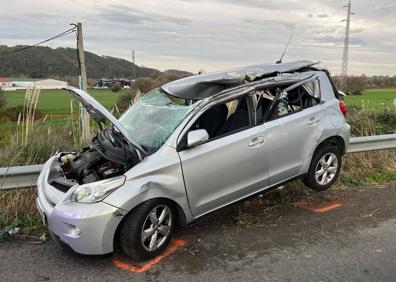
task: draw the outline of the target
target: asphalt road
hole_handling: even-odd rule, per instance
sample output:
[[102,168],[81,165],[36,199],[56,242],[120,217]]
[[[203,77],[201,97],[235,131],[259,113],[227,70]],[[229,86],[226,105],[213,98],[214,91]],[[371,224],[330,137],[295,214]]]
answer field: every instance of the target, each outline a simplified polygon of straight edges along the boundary
[[79,257],[63,253],[54,244],[51,240],[42,244],[24,240],[11,241],[0,248],[0,272],[2,281],[132,281],[264,281],[396,281],[396,185],[387,185],[383,187],[338,190],[321,193],[306,193],[291,191],[278,191],[226,208],[177,231],[176,237],[186,245],[169,250],[170,254],[155,261],[142,263],[130,262],[117,253],[110,257]]

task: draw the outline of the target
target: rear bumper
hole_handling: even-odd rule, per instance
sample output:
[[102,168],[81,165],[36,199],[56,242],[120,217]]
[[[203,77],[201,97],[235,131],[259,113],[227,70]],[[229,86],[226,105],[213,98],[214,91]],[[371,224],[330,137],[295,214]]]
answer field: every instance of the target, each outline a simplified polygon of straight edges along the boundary
[[347,123],[346,122],[346,127],[344,131],[344,137],[345,145],[344,152],[342,153],[346,154],[348,151],[350,140],[351,137],[350,136],[351,128],[349,124]]
[[[50,233],[65,246],[69,246],[74,252],[86,255],[100,255],[113,252],[113,241],[116,229],[122,219],[124,212],[117,208],[102,202],[87,204],[72,202],[68,200],[73,189],[60,195],[58,190],[47,183],[48,170],[53,159],[50,159],[45,165],[39,177],[37,186],[38,192],[38,197],[36,201],[37,207],[45,216]],[[53,203],[47,195],[53,193],[57,193],[59,202]]]

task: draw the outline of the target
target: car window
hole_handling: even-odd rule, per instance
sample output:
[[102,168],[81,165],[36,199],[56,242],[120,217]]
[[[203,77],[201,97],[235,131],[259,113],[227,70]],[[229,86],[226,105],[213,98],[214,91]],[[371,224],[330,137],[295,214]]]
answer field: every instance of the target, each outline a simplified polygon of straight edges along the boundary
[[310,96],[316,99],[320,99],[321,98],[320,85],[319,78],[317,78],[315,79],[304,84],[303,83],[303,87],[307,92]]
[[238,131],[250,125],[249,116],[249,112],[247,104],[247,96],[227,102],[226,103],[218,104],[210,108],[201,115],[195,123],[192,129],[204,129],[208,131],[209,137],[211,139],[217,138],[221,136],[227,135],[233,132]]
[[183,137],[180,146],[185,147],[187,143],[187,138],[188,132],[200,129],[204,129],[208,132],[209,138],[208,142],[240,131],[244,129],[249,128],[251,124],[250,119],[250,113],[248,103],[248,97],[244,95],[244,97],[223,103],[214,105],[205,111],[194,123]]
[[303,83],[297,83],[288,87],[284,89],[282,94],[289,102],[291,104],[297,105],[301,107],[301,109],[305,109],[313,106],[319,104],[321,96],[319,79],[320,78],[316,77],[308,80]]
[[296,83],[292,85],[286,85],[281,88],[279,87],[257,91],[253,91],[251,94],[255,99],[256,108],[255,112],[256,122],[258,124],[288,115],[316,105],[320,102],[321,93],[320,92],[320,84],[318,78],[314,78],[303,82]]

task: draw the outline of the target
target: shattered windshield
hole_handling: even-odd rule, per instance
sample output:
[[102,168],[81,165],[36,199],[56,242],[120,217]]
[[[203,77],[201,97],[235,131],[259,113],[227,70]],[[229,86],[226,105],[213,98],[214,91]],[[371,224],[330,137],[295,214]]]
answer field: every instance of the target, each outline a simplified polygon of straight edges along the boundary
[[168,95],[159,88],[156,88],[143,97],[132,107],[123,114],[118,121],[126,128],[129,133],[148,153],[152,153],[159,149],[188,114],[198,103],[189,100],[178,98]]

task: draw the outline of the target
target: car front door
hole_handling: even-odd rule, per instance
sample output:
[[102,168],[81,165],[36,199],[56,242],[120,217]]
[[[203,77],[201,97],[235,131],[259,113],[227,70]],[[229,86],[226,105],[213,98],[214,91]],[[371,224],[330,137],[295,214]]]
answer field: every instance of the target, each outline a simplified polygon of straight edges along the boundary
[[187,194],[191,210],[194,216],[198,216],[238,200],[268,186],[268,172],[265,141],[264,138],[264,126],[249,127],[212,140],[191,148],[187,148],[179,152]]

